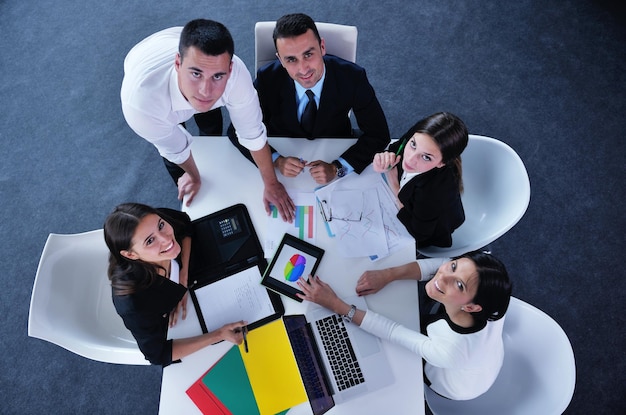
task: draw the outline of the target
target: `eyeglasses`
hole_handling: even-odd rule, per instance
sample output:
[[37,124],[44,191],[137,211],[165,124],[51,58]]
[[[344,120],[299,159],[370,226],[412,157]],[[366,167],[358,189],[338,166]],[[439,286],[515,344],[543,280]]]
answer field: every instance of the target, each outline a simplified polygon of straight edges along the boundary
[[340,212],[340,215],[333,215],[332,207],[330,207],[326,200],[321,200],[320,205],[320,211],[324,221],[326,222],[330,222],[333,220],[337,220],[351,222],[360,222],[362,218],[363,213],[363,209],[350,211],[351,212]]

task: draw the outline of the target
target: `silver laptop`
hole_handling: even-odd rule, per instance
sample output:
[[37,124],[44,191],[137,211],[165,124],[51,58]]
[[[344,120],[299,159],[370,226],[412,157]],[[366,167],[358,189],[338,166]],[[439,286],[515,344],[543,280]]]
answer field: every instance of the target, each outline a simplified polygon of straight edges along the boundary
[[[311,323],[302,315],[283,317],[305,388],[314,413],[318,415],[325,412],[337,403],[356,398],[370,392],[392,384],[394,377],[380,339],[362,330],[352,323],[344,323],[341,317],[324,308],[315,306],[309,313]],[[362,297],[354,296],[344,300],[363,310],[367,309],[365,301]]]

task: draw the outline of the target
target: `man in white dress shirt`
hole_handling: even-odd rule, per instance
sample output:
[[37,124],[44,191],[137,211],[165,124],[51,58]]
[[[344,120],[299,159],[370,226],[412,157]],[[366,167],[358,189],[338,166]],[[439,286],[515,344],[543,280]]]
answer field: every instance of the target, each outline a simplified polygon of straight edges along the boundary
[[293,221],[295,206],[283,186],[276,178],[258,99],[251,77],[245,65],[234,53],[234,42],[226,27],[216,21],[197,19],[186,24],[184,28],[174,27],[155,33],[134,46],[128,54],[124,63],[124,77],[121,90],[122,109],[127,123],[137,134],[153,144],[158,150],[178,187],[178,199],[188,195],[187,204],[191,203],[201,185],[201,179],[191,151],[192,136],[184,127],[184,123],[194,115],[201,130],[213,122],[218,122],[221,131],[221,114],[218,108],[225,106],[239,134],[241,144],[250,150],[259,169],[265,186],[263,200],[267,213],[271,204],[276,206],[284,220]]

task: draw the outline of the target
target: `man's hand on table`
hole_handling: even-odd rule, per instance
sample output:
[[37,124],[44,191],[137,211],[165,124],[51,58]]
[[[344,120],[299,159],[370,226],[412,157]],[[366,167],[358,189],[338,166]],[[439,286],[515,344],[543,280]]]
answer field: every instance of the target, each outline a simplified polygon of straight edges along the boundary
[[307,164],[307,162],[301,159],[294,157],[290,157],[279,156],[274,163],[275,168],[277,168],[283,176],[288,177],[295,177],[299,175]]
[[312,177],[316,182],[316,183],[324,185],[335,179],[337,176],[337,170],[335,166],[331,164],[325,162],[321,160],[317,160],[311,162],[306,165],[310,167],[310,173]]
[[263,197],[263,200],[266,212],[269,216],[271,212],[270,204],[276,206],[281,217],[286,222],[293,222],[295,215],[295,205],[283,185],[283,184],[276,180],[265,186]]
[[201,186],[200,180],[194,180],[189,173],[185,173],[177,180],[178,190],[178,199],[182,201],[185,195],[189,195],[186,201],[186,206],[190,206],[191,203],[195,196],[198,192]]

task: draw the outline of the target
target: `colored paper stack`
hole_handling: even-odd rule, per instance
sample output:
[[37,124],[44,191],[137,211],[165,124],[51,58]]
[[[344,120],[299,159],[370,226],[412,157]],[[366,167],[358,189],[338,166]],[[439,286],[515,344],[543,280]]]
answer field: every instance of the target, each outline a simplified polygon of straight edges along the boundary
[[187,390],[188,395],[205,415],[267,415],[284,414],[292,407],[308,401],[282,318],[249,332],[247,337],[248,352],[243,351],[245,346],[233,347]]

